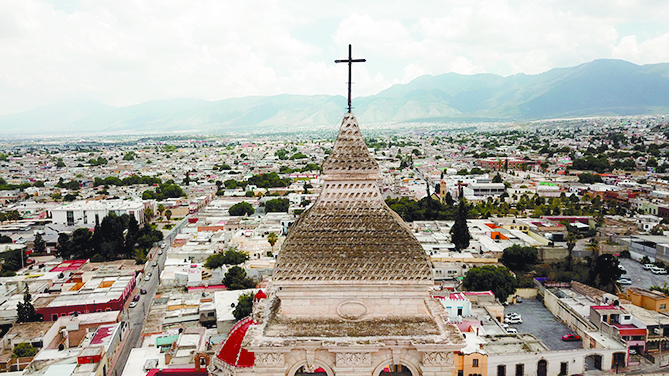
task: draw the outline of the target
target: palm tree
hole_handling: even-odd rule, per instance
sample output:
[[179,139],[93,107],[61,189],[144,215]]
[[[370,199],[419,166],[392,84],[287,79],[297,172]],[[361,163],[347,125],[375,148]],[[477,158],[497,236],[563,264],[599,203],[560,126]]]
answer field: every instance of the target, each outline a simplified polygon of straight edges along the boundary
[[572,253],[574,248],[576,244],[576,236],[573,231],[572,233],[571,230],[568,234],[567,238],[568,258],[567,257],[568,265],[568,270],[571,271],[572,267]]
[[278,240],[278,236],[273,232],[271,232],[270,234],[269,232],[267,239],[270,244],[272,248],[272,254],[273,252],[273,246],[275,245]]

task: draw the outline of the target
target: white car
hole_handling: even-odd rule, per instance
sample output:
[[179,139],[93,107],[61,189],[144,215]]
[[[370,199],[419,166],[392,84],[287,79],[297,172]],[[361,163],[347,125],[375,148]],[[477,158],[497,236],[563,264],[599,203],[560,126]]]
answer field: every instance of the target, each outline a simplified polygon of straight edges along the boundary
[[511,324],[522,324],[522,318],[518,317],[512,317],[507,319],[506,318],[506,323]]
[[632,280],[627,278],[619,278],[616,282],[622,285],[630,285],[632,284]]
[[667,274],[667,272],[664,268],[660,268],[655,266],[649,270],[654,274]]
[[646,270],[650,270],[656,266],[652,264],[644,264],[643,269]]
[[132,301],[129,306],[129,308],[133,308],[137,306],[138,303],[136,301]]
[[507,333],[512,334],[516,334],[518,333],[517,329],[513,328],[510,328],[506,329]]
[[505,319],[516,318],[520,318],[522,319],[521,315],[517,313],[508,313],[505,315]]

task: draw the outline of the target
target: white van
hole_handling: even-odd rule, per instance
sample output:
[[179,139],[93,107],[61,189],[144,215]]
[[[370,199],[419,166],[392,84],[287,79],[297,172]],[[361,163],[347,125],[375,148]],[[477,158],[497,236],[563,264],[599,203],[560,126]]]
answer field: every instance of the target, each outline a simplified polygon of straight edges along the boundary
[[644,264],[643,267],[644,270],[650,270],[654,267],[656,266],[652,264]]

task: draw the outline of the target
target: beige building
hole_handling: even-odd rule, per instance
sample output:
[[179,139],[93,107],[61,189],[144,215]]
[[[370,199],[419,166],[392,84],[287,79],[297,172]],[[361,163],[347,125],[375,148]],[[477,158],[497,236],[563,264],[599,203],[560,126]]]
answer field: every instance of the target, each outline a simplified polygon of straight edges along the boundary
[[267,298],[257,300],[252,317],[236,324],[210,364],[210,373],[217,375],[270,375],[293,376],[301,374],[378,376],[383,370],[410,375],[451,375],[454,370],[454,352],[461,350],[465,344],[462,334],[454,324],[447,323],[448,316],[440,302],[430,297],[430,291],[434,285],[430,262],[426,253],[405,223],[384,202],[378,186],[379,168],[364,142],[355,117],[349,112],[344,118],[332,152],[323,165],[323,190],[315,204],[298,219],[281,248]]

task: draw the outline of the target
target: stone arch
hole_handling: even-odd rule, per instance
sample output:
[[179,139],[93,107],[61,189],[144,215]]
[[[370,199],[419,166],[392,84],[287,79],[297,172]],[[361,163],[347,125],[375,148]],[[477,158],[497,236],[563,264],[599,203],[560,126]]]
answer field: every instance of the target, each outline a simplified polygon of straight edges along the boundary
[[[323,368],[328,376],[334,376],[335,374],[332,368],[326,363],[320,360],[316,359],[315,358],[314,363],[315,368]],[[286,375],[289,376],[295,376],[296,372],[302,367],[307,365],[306,360],[301,360],[293,365],[288,371]]]
[[[200,371],[202,368],[206,369],[208,366],[210,362],[210,358],[209,354],[203,353],[197,353],[194,358],[196,371]],[[204,366],[203,368],[201,362],[202,357],[204,360]]]
[[[388,357],[381,361],[373,371],[372,376],[380,376],[380,374],[385,367],[393,364],[393,357]],[[411,372],[413,376],[418,376],[422,375],[419,368],[413,363],[404,358],[400,358],[400,364],[408,368]]]
[[[593,352],[594,353],[589,353],[585,356],[584,363],[584,369],[588,371],[588,367],[592,366],[595,369],[602,370],[603,368],[603,363],[604,355],[599,353]],[[591,361],[591,365],[588,361],[590,357]]]
[[537,362],[537,376],[547,376],[548,368],[548,362],[546,359],[542,358]]

